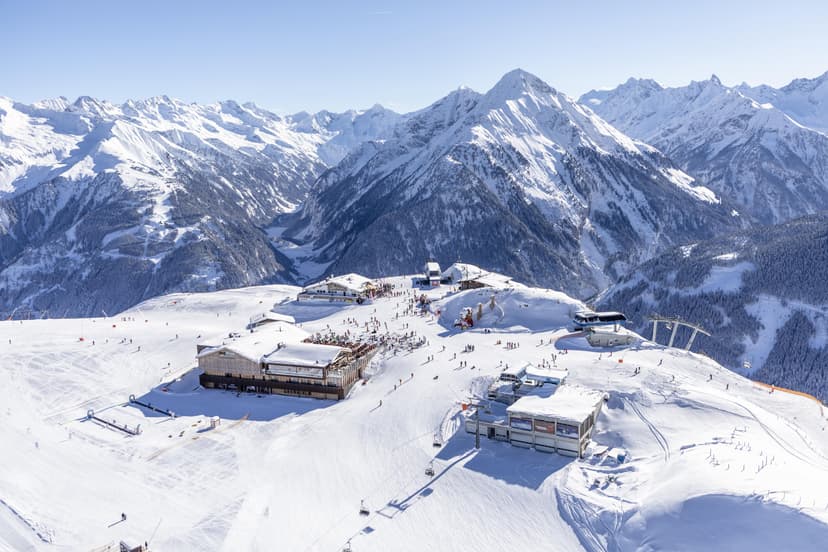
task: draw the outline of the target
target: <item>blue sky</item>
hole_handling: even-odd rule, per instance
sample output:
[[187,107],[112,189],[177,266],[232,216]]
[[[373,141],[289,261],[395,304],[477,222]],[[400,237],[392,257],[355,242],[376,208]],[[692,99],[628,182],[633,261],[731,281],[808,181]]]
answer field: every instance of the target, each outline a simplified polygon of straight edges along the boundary
[[372,1],[223,2],[178,0],[86,1],[0,0],[0,94],[28,103],[44,97],[89,95],[114,101],[165,94],[188,101],[211,102],[221,99],[248,100],[281,113],[303,110],[365,108],[377,102],[402,112],[423,107],[461,85],[485,92],[508,70],[520,67],[534,73],[558,89],[575,96],[593,88],[614,86],[632,76],[653,78],[669,86],[718,75],[726,85],[742,82],[782,85],[797,77],[813,77],[828,71],[828,2],[657,1],[441,1],[380,2]]

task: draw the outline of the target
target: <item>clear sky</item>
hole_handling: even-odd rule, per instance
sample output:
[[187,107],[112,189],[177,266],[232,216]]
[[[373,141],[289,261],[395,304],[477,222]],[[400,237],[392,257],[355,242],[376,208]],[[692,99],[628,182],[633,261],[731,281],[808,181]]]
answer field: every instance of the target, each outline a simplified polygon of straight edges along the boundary
[[617,85],[631,76],[653,78],[666,85],[680,85],[717,74],[726,85],[740,83],[782,85],[797,77],[813,77],[828,71],[828,1],[663,0],[513,1],[460,0],[256,2],[252,1],[132,0],[0,0],[0,94],[26,103],[47,97],[88,95],[113,101],[167,94],[187,101],[208,102],[224,99],[251,101],[282,114],[302,110],[365,108],[377,102],[402,112],[423,107],[461,85],[485,92],[508,70],[521,66],[557,88],[575,97],[590,89]]

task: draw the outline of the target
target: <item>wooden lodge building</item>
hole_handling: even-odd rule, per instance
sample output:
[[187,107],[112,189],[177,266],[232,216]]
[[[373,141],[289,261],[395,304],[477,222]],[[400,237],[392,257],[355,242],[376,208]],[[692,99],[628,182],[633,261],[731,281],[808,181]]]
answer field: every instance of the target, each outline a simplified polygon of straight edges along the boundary
[[460,290],[477,289],[487,287],[497,289],[503,289],[513,287],[517,284],[512,278],[501,274],[485,270],[472,264],[457,262],[442,272],[442,281],[448,284],[458,285]]
[[275,322],[283,322],[291,324],[295,324],[295,320],[292,316],[274,312],[272,311],[267,311],[251,317],[247,326],[248,329],[253,329]]
[[339,301],[349,303],[355,302],[360,304],[369,299],[373,298],[378,292],[379,288],[373,280],[358,274],[352,273],[346,275],[336,276],[330,276],[324,280],[307,286],[298,294],[297,301],[313,299],[318,300]]
[[282,322],[272,322],[254,331],[215,346],[199,345],[198,365],[203,372],[200,377],[200,384],[207,388],[217,388],[338,400],[344,399],[356,381],[362,377],[362,372],[374,353],[374,346],[357,344],[347,347],[307,342],[307,333],[293,325]]

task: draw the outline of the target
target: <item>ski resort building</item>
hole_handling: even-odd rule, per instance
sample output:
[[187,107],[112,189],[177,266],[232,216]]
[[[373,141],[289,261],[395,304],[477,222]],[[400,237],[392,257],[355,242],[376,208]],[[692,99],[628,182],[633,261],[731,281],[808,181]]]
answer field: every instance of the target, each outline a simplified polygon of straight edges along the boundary
[[369,299],[374,297],[378,290],[376,283],[372,279],[353,273],[340,276],[331,276],[322,281],[307,286],[299,294],[296,300],[319,299],[331,301],[355,302],[360,304]]
[[491,439],[507,441],[515,446],[574,456],[582,456],[589,442],[594,425],[604,401],[604,393],[574,385],[542,385],[532,389],[503,410],[503,405],[490,404],[487,411],[481,412],[479,406],[474,412],[466,411],[465,420],[466,431],[473,434],[477,432]]
[[250,329],[254,329],[273,322],[284,322],[290,324],[295,324],[295,320],[292,316],[274,312],[272,311],[268,311],[251,317],[247,327]]
[[554,386],[562,384],[569,372],[564,369],[542,368],[527,362],[521,366],[508,367],[502,371],[498,379],[490,385],[487,394],[488,399],[509,405],[538,387],[545,386],[547,390],[552,390]]
[[282,385],[276,388],[291,389],[294,384],[314,388],[306,389],[307,393],[300,393],[320,398],[341,399],[344,395],[361,376],[361,370],[354,358],[351,349],[337,346],[311,343],[291,343],[282,346],[262,359],[263,369],[263,377],[269,382],[275,382]]
[[527,362],[526,369],[526,376],[527,381],[531,381],[540,384],[560,385],[564,383],[569,373],[567,369],[549,368],[539,367]]
[[302,396],[336,400],[343,399],[356,381],[362,377],[362,371],[373,354],[373,348],[361,345],[353,348],[304,342],[308,334],[299,328],[293,327],[293,331],[280,331],[276,328],[284,323],[274,322],[243,336],[226,340],[217,346],[199,345],[198,364],[201,371],[200,382],[203,387]]
[[634,334],[621,330],[615,331],[611,329],[602,329],[594,327],[588,329],[586,333],[586,339],[589,344],[594,347],[612,347],[622,345],[630,345],[634,340]]
[[458,282],[461,290],[485,288],[504,289],[515,287],[516,283],[511,277],[492,272],[486,272],[477,276],[462,280]]
[[441,273],[442,281],[448,284],[458,284],[462,281],[470,280],[483,275],[487,272],[473,264],[455,262]]
[[576,313],[572,320],[575,331],[601,327],[611,327],[616,330],[626,323],[627,319],[623,313],[614,311],[602,312],[596,312],[589,310],[584,310]]
[[440,266],[437,262],[433,261],[429,261],[425,263],[424,270],[425,277],[423,282],[432,287],[436,287],[440,285],[441,281],[441,271]]
[[443,282],[450,284],[459,285],[461,290],[476,289],[487,287],[498,289],[503,289],[513,287],[517,284],[512,278],[498,273],[487,271],[471,264],[456,262],[442,272],[441,277]]
[[197,345],[197,355],[199,366],[205,373],[218,375],[233,374],[239,377],[251,377],[260,375],[260,361],[262,357],[276,349],[281,343],[294,342],[299,342],[309,337],[309,333],[294,325],[284,322],[274,322],[245,334],[231,333],[224,339],[208,340]]

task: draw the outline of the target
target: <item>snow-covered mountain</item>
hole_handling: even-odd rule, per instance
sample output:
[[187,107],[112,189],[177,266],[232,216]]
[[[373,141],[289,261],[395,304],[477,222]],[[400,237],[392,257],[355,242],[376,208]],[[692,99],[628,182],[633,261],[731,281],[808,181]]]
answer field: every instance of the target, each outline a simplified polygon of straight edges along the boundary
[[770,103],[784,112],[801,124],[828,134],[828,71],[820,76],[812,79],[804,78],[795,79],[787,85],[778,89],[765,85],[761,85],[753,87],[745,83],[735,87],[738,91],[760,103]]
[[318,155],[322,162],[333,167],[360,144],[390,136],[395,125],[406,117],[377,104],[365,111],[350,110],[343,113],[333,113],[325,110],[314,114],[303,112],[292,115],[289,119],[297,131],[312,134],[317,134],[326,138],[318,149]]
[[517,70],[507,74],[485,95],[461,88],[421,111],[409,115],[386,141],[366,143],[321,176],[304,206],[287,220],[283,236],[310,246],[316,253],[308,257],[335,273],[358,271],[371,275],[414,270],[427,256],[452,261],[458,258],[532,282],[558,286],[577,294],[596,291],[619,274],[667,246],[717,234],[740,223],[717,195],[697,184],[656,149],[627,137],[590,111],[529,73]]
[[328,165],[337,162],[361,141],[378,138],[395,124],[400,116],[378,106],[364,112],[301,114],[283,118],[253,105],[228,101],[204,107],[161,96],[117,105],[83,96],[73,103],[61,98],[25,105],[0,97],[0,310],[7,314],[14,309],[49,310],[51,315],[117,312],[145,298],[175,290],[205,290],[272,281],[292,281],[289,262],[276,251],[263,230],[276,215],[293,210],[304,198],[311,184]]
[[[591,91],[579,100],[626,134],[655,146],[676,162],[682,169],[719,195],[735,202],[742,213],[762,223],[776,223],[828,208],[828,136],[804,126],[774,105],[751,99],[735,88],[725,87],[714,75],[710,80],[692,83],[684,87],[666,88],[651,80],[631,79],[613,90]],[[813,117],[828,118],[827,104],[811,104]],[[801,101],[798,96],[791,95],[791,104]],[[814,94],[818,98],[820,87]]]
[[670,316],[676,315],[712,330],[713,336],[698,339],[699,346],[724,365],[762,381],[814,394],[824,400],[828,399],[828,288],[822,275],[828,271],[828,214],[820,213],[772,227],[762,227],[709,241],[673,249],[639,267],[602,295],[597,303],[601,308],[620,308],[633,318],[635,329],[648,335],[646,316],[655,313]]

